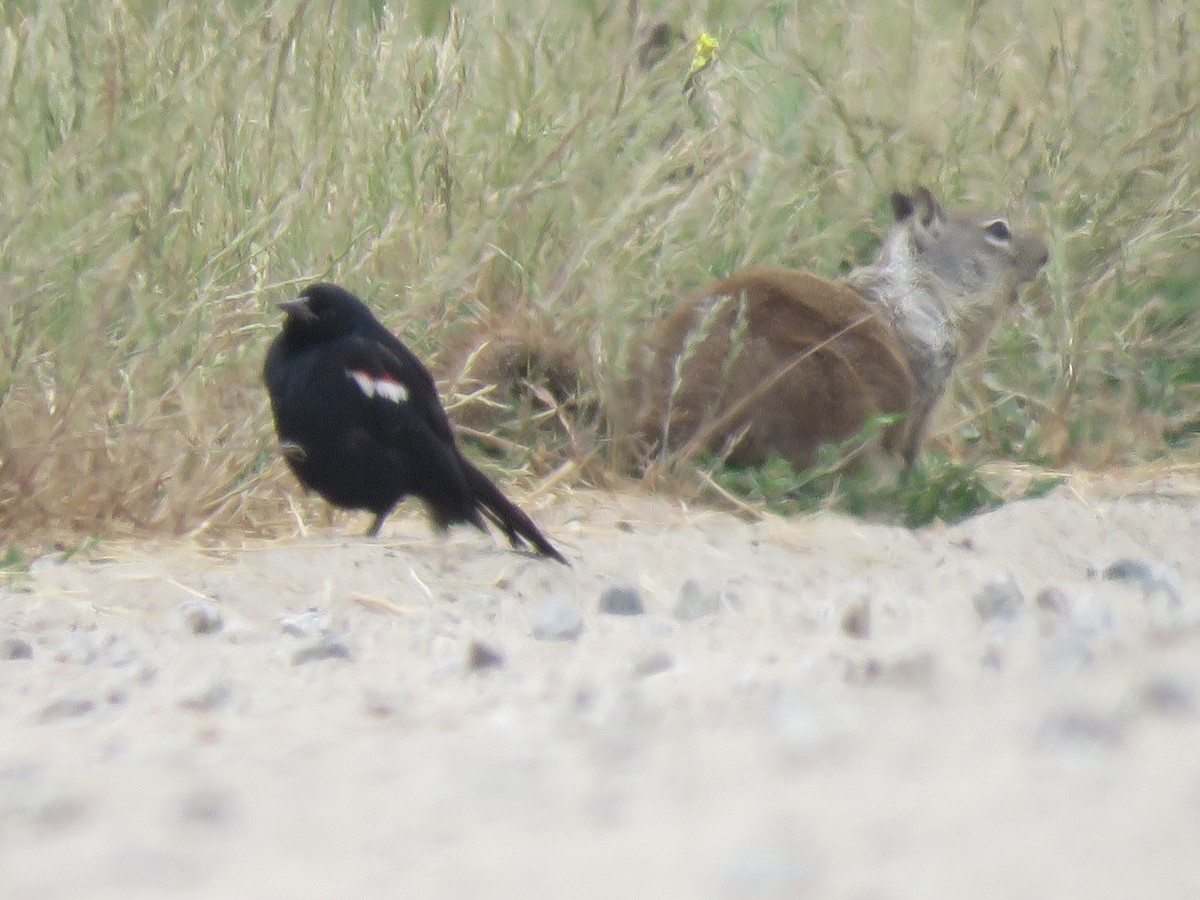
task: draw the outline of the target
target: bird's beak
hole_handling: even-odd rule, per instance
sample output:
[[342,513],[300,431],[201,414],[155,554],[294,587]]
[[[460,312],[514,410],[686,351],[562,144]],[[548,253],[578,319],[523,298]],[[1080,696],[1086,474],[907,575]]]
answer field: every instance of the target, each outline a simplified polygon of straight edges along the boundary
[[308,299],[303,296],[277,303],[276,306],[290,316],[295,317],[298,321],[309,322],[315,321],[317,317],[312,311],[308,304]]

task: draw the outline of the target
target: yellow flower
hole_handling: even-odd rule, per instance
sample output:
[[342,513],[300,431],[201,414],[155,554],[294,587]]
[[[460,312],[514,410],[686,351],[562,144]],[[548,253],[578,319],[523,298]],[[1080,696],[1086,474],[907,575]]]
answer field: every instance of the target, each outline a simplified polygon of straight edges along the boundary
[[716,57],[720,42],[706,33],[702,33],[697,41],[695,52],[689,71],[689,77],[709,66]]

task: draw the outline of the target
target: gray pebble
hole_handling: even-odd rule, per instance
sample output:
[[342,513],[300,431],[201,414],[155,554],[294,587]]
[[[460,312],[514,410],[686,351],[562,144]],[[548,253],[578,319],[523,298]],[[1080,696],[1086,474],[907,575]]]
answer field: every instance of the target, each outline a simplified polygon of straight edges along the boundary
[[105,695],[105,701],[111,705],[121,705],[128,701],[128,692],[125,686],[116,685],[110,688]]
[[209,789],[197,789],[182,799],[180,813],[184,821],[209,827],[219,827],[227,824],[231,818],[233,805],[229,796],[223,792]]
[[1048,586],[1041,589],[1035,597],[1035,604],[1039,610],[1057,616],[1067,616],[1070,611],[1070,602],[1068,597],[1062,589],[1056,586]]
[[865,660],[848,662],[845,671],[845,678],[849,683],[862,685],[879,684],[905,688],[923,688],[932,684],[936,678],[937,662],[931,653],[917,652],[909,655],[903,655],[888,660],[872,657]]
[[1113,717],[1086,710],[1063,710],[1051,714],[1044,719],[1038,732],[1039,742],[1046,744],[1085,746],[1101,748],[1115,748],[1123,742],[1125,730],[1122,723]]
[[575,641],[584,630],[584,623],[581,615],[574,607],[565,601],[556,597],[550,596],[541,601],[534,613],[532,628],[533,637],[540,640]]
[[1126,582],[1147,585],[1157,581],[1156,575],[1152,567],[1144,561],[1131,558],[1122,558],[1114,562],[1104,569],[1102,576],[1105,580]]
[[1147,598],[1157,594],[1163,595],[1171,605],[1180,605],[1182,601],[1182,587],[1177,569],[1169,565],[1153,565],[1145,561],[1131,558],[1122,558],[1109,565],[1102,573],[1104,579],[1140,586]]
[[282,616],[280,620],[282,633],[296,637],[313,637],[327,632],[331,626],[327,616],[314,609],[301,613]]
[[54,796],[29,808],[26,812],[29,821],[40,828],[56,831],[67,829],[77,825],[85,818],[90,806],[83,798],[68,796]]
[[396,691],[378,688],[368,688],[364,693],[363,699],[365,712],[377,718],[387,718],[397,715],[406,705],[406,699],[402,694]]
[[213,602],[205,600],[189,600],[182,604],[179,611],[180,618],[185,631],[195,635],[204,635],[211,634],[221,631],[224,626],[224,619],[220,611]]
[[977,613],[982,621],[987,622],[996,620],[1011,621],[1016,619],[1025,602],[1023,594],[1013,578],[1009,576],[1005,578],[991,580],[972,598]]
[[292,664],[297,665],[330,659],[352,660],[352,654],[348,646],[336,635],[326,634],[317,641],[296,651],[292,658]]
[[468,649],[467,662],[469,670],[476,672],[491,669],[502,668],[505,664],[505,658],[500,651],[480,641],[472,641]]
[[654,651],[644,655],[633,664],[633,674],[637,677],[648,677],[671,670],[675,665],[673,657],[665,651]]
[[210,712],[226,706],[232,697],[232,689],[228,682],[217,680],[188,692],[177,703],[182,708],[197,712]]
[[999,646],[992,644],[986,647],[981,658],[981,665],[983,668],[998,672],[1003,671],[1005,664],[1005,655]]
[[1165,676],[1150,679],[1142,688],[1138,701],[1142,709],[1169,717],[1193,717],[1197,715],[1198,706],[1195,691],[1188,685],[1178,680]]
[[870,637],[871,631],[871,606],[869,597],[863,597],[849,603],[843,613],[841,620],[841,630],[848,636],[859,639],[866,639]]
[[33,655],[33,647],[28,641],[18,638],[5,638],[0,640],[0,660],[18,660],[31,659]]
[[615,585],[607,588],[601,594],[599,605],[600,612],[613,615],[640,615],[645,613],[645,604],[640,591],[635,587],[628,585]]
[[77,695],[67,695],[52,702],[42,709],[39,717],[42,721],[47,722],[63,719],[80,717],[93,711],[96,707],[95,701],[90,698]]
[[724,607],[735,612],[741,612],[745,609],[742,596],[727,583],[719,592],[719,599]]
[[721,599],[718,591],[703,589],[696,580],[688,578],[681,587],[672,614],[678,621],[691,622],[703,617],[714,616],[721,612]]

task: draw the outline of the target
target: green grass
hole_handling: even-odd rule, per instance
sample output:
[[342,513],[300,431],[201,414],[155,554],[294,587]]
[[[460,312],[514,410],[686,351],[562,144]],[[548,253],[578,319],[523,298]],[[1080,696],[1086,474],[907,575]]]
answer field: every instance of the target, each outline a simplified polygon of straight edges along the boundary
[[984,473],[979,466],[959,462],[938,451],[927,452],[912,466],[896,474],[878,471],[869,466],[847,467],[844,463],[875,442],[892,417],[880,416],[870,420],[859,435],[839,445],[822,447],[817,464],[798,473],[787,460],[775,455],[758,467],[732,467],[708,453],[698,459],[715,494],[736,497],[741,503],[787,516],[830,509],[878,521],[918,528],[936,522],[951,524],[978,513],[999,507],[1007,500],[1037,498],[1063,482],[1062,476],[1046,474],[1027,479],[1019,489],[1007,472]]
[[[337,279],[365,297],[421,354],[440,363],[450,342],[484,321],[538,317],[581,350],[579,416],[556,426],[571,436],[513,461],[530,484],[575,458],[577,479],[598,480],[620,469],[632,420],[626,380],[648,326],[673,302],[714,276],[754,262],[798,265],[832,276],[867,257],[886,222],[888,191],[926,181],[947,198],[1006,204],[1047,233],[1053,257],[1045,275],[983,361],[953,392],[937,445],[966,475],[985,460],[1096,467],[1195,457],[1200,387],[1200,257],[1198,13],[1184,0],[1057,11],[1052,3],[916,0],[903,4],[644,3],[644,23],[629,20],[627,3],[502,2],[412,4],[131,2],[117,5],[12,2],[0,11],[0,186],[6,201],[0,213],[0,527],[13,534],[287,529],[293,487],[277,461],[258,369],[278,320],[271,304],[313,277]],[[720,57],[691,106],[679,93],[692,53],[683,43],[647,76],[635,68],[639,29],[657,16],[721,39]]]
[[797,473],[786,460],[775,456],[759,467],[740,469],[715,467],[711,473],[714,483],[721,489],[751,504],[785,515],[814,512],[827,509],[915,528],[937,521],[952,523],[1001,505],[1003,498],[975,468],[956,463],[937,453],[926,456],[911,470],[894,480],[877,478],[870,472],[842,473],[823,468]]

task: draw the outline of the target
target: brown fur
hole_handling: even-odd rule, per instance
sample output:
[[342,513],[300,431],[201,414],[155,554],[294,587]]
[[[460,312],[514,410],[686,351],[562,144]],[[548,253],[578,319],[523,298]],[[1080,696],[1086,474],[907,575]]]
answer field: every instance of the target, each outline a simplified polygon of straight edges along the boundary
[[[914,386],[901,349],[879,314],[856,292],[803,271],[757,268],[737,273],[685,302],[668,317],[655,336],[656,355],[645,380],[646,398],[638,429],[654,443],[691,452],[705,447],[726,455],[731,464],[759,465],[773,452],[787,458],[798,469],[812,465],[820,445],[852,438],[874,413],[904,413],[911,401]],[[905,425],[891,425],[884,437],[885,448],[896,453],[903,444]]]
[[904,418],[883,433],[882,448],[912,465],[920,451],[930,419],[957,363],[980,351],[997,323],[1014,307],[1020,288],[1034,278],[1049,257],[1045,242],[1036,234],[1014,231],[1000,215],[965,209],[945,211],[926,188],[918,188],[913,195],[894,193],[892,203],[896,219],[874,261],[836,283],[796,270],[758,269],[736,273],[685,302],[664,321],[652,344],[652,358],[644,378],[639,430],[653,449],[691,453],[704,448],[723,455],[733,464],[759,465],[771,454],[783,455],[798,470],[814,465],[820,445],[843,441],[859,433],[873,414],[900,413]]

